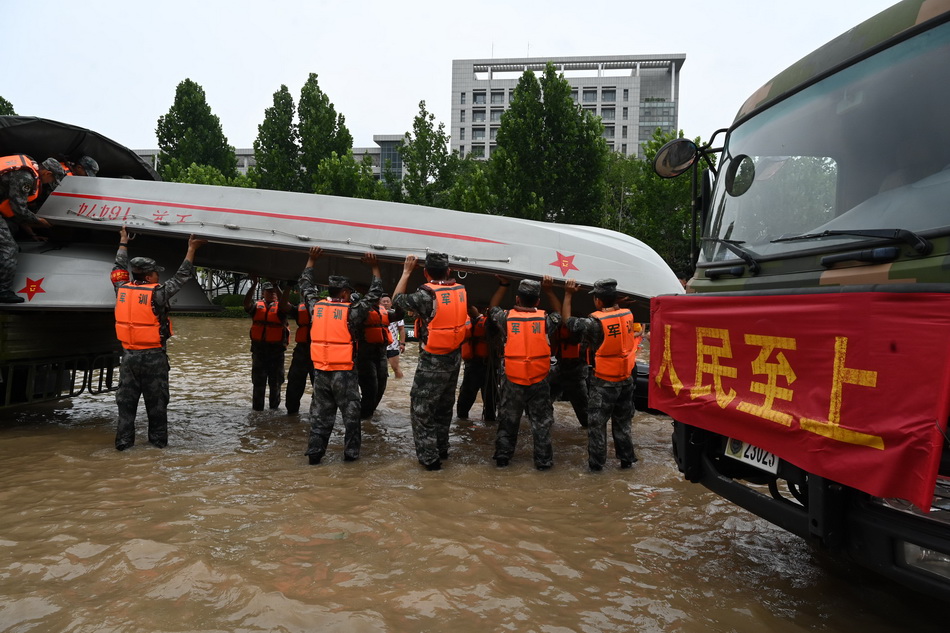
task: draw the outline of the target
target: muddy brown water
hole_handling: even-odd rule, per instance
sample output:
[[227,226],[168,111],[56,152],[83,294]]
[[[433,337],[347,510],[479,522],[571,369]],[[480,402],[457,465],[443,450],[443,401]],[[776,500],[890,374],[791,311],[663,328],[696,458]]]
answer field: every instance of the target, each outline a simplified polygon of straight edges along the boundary
[[113,449],[115,405],[111,393],[2,414],[0,439],[0,631],[124,632],[501,631],[550,633],[618,631],[830,632],[945,631],[947,607],[916,596],[859,568],[817,558],[801,540],[682,480],[670,456],[670,419],[641,413],[633,421],[639,461],[632,470],[619,470],[614,459],[602,473],[586,472],[586,440],[567,403],[556,404],[555,468],[543,473],[533,469],[526,423],[511,468],[497,469],[491,461],[493,429],[477,419],[453,424],[451,456],[441,472],[424,472],[415,460],[407,411],[415,349],[403,356],[404,380],[391,379],[379,412],[365,426],[361,460],[344,464],[339,423],[323,465],[310,467],[305,458],[308,416],[288,416],[282,411],[251,412],[246,320],[178,318],[169,352],[172,364],[169,447],[160,451],[144,442],[144,408],[139,407],[137,447],[121,453]]

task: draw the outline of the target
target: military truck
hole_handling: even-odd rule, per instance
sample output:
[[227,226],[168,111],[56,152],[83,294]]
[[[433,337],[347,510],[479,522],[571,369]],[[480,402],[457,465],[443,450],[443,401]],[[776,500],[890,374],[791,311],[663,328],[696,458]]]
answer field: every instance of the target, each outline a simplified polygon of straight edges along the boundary
[[742,105],[733,123],[701,147],[687,139],[672,140],[657,153],[654,168],[663,178],[692,173],[696,268],[685,295],[656,297],[652,302],[650,404],[673,417],[673,457],[684,476],[834,556],[846,557],[915,590],[950,600],[950,453],[946,422],[950,411],[950,116],[950,2],[904,0],[840,36],[773,78]]

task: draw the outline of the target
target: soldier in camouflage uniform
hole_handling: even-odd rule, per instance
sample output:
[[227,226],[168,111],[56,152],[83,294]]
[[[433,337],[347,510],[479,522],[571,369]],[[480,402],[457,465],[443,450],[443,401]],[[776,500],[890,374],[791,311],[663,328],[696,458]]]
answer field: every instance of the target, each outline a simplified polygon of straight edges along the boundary
[[[507,467],[515,451],[522,413],[527,411],[532,431],[534,464],[537,469],[544,470],[553,467],[553,454],[550,431],[554,421],[548,376],[550,368],[551,342],[561,325],[561,315],[555,311],[547,313],[538,310],[541,286],[537,281],[525,279],[519,283],[514,309],[508,311],[498,307],[508,285],[503,280],[491,300],[488,315],[490,327],[500,335],[505,351],[505,364],[501,379],[500,401],[497,417],[498,425],[496,436],[494,458],[498,467]],[[543,281],[548,289],[554,280],[546,275]]]
[[615,452],[622,468],[629,468],[637,461],[631,436],[631,423],[635,412],[634,399],[635,381],[633,377],[636,347],[635,323],[629,311],[617,306],[616,281],[612,279],[596,280],[592,291],[596,311],[587,317],[570,317],[572,295],[579,289],[575,280],[569,278],[565,285],[564,313],[568,331],[581,335],[583,344],[595,354],[594,374],[591,378],[588,406],[588,466],[593,471],[600,471],[606,462],[607,450],[606,425],[610,419]]
[[364,324],[370,311],[377,307],[382,291],[381,275],[375,255],[366,254],[362,261],[371,267],[373,276],[368,292],[357,300],[351,302],[353,287],[346,277],[331,275],[329,279],[329,298],[320,300],[313,279],[313,266],[322,253],[322,249],[315,247],[309,250],[309,258],[299,280],[300,296],[306,304],[311,317],[311,355],[314,367],[313,395],[310,408],[311,426],[306,454],[311,465],[319,464],[325,454],[338,408],[342,414],[344,429],[344,461],[353,461],[359,458],[361,445],[360,398],[356,365],[356,343],[362,339]]
[[[569,332],[562,322],[552,347],[552,364],[549,378],[552,402],[557,402],[562,395],[569,401],[580,424],[584,428],[588,427],[587,409],[589,396],[588,389],[588,377],[589,369],[586,348],[580,345],[580,336]],[[562,306],[561,302],[553,293],[553,283],[542,286],[552,307],[552,311],[561,312]]]
[[[120,229],[120,242],[111,277],[117,295],[116,314],[116,331],[124,349],[116,398],[118,417],[115,447],[120,451],[133,447],[135,440],[135,418],[140,396],[144,398],[148,419],[148,442],[159,448],[164,448],[168,443],[167,420],[167,405],[169,401],[169,364],[166,352],[166,343],[171,334],[171,326],[168,316],[171,298],[193,277],[195,252],[207,242],[190,235],[186,256],[176,274],[163,284],[159,284],[159,272],[165,270],[153,260],[145,257],[128,258],[128,235],[124,226]],[[154,323],[144,327],[140,326],[146,318],[151,318]],[[136,306],[145,312],[135,313]],[[133,274],[130,282],[129,265]]]
[[18,247],[8,222],[25,227],[32,225],[50,227],[48,221],[35,215],[27,206],[34,192],[38,193],[42,184],[58,183],[63,174],[61,167],[58,173],[37,165],[33,160],[26,156],[33,168],[14,169],[0,173],[0,207],[3,207],[3,217],[8,221],[0,221],[0,303],[21,303],[25,300],[13,290],[13,283],[16,274]]
[[255,277],[244,298],[244,310],[254,319],[250,330],[252,365],[252,410],[263,411],[266,392],[270,409],[277,409],[281,399],[281,386],[284,381],[285,351],[289,341],[288,317],[292,308],[283,298],[280,287],[271,282],[262,283],[262,298],[255,302],[253,298],[257,285]]
[[418,461],[428,470],[440,470],[441,460],[448,459],[450,425],[461,363],[460,347],[470,323],[464,286],[455,282],[450,276],[447,253],[430,253],[426,257],[424,271],[427,282],[414,293],[406,294],[409,278],[416,265],[417,258],[411,255],[406,258],[402,275],[393,294],[393,304],[406,312],[413,311],[418,317],[415,335],[420,342],[419,358],[410,394],[411,402],[410,415]]

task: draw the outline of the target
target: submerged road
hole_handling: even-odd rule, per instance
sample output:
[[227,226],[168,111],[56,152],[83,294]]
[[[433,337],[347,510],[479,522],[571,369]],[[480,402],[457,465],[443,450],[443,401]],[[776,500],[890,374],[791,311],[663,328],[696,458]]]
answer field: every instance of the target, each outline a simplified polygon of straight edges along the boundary
[[247,320],[177,318],[171,347],[170,447],[159,451],[144,442],[145,414],[140,406],[137,447],[121,453],[113,449],[115,407],[112,394],[2,414],[0,441],[0,632],[212,632],[409,631],[581,633],[604,632],[838,632],[945,631],[945,609],[858,568],[817,559],[800,540],[682,480],[670,455],[670,420],[638,413],[633,426],[640,461],[630,470],[619,470],[614,458],[602,473],[586,472],[586,440],[567,403],[556,404],[555,467],[543,473],[533,469],[526,424],[511,468],[499,469],[491,463],[493,428],[476,419],[453,424],[451,457],[440,472],[424,472],[415,460],[407,407],[416,352],[403,356],[404,380],[391,379],[380,409],[365,425],[361,460],[344,464],[339,424],[322,466],[306,465],[307,416],[287,416],[284,411],[251,412]]

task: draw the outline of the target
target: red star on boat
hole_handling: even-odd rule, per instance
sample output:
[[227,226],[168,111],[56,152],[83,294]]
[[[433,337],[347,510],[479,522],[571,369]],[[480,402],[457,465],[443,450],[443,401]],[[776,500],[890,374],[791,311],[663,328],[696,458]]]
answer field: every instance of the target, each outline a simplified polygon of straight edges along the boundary
[[557,260],[548,264],[550,265],[559,267],[564,278],[570,270],[579,270],[579,268],[574,265],[573,261],[576,255],[567,256],[557,251]]
[[45,293],[45,291],[42,287],[42,284],[45,278],[41,278],[38,280],[27,279],[26,285],[20,290],[16,292],[21,293],[26,293],[29,301],[31,301],[37,293]]

